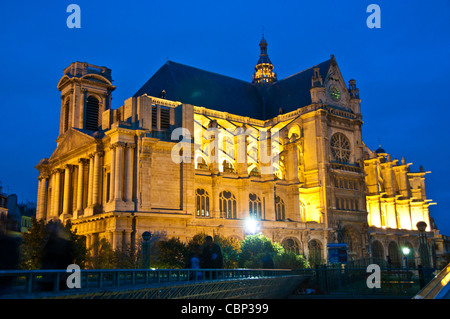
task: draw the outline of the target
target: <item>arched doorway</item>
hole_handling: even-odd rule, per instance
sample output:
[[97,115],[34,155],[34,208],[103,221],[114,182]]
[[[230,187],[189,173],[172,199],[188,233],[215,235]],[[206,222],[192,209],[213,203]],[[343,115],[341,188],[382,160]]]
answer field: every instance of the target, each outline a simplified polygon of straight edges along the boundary
[[372,253],[373,263],[380,265],[384,263],[386,261],[384,248],[381,242],[377,240],[376,240],[372,243],[371,247]]
[[402,264],[400,251],[397,243],[393,241],[391,241],[388,246],[388,261],[389,263],[389,259],[392,267],[401,267]]
[[311,268],[315,268],[319,265],[321,265],[323,260],[322,251],[322,246],[320,242],[320,241],[314,239],[308,242],[308,252],[309,250],[308,258]]

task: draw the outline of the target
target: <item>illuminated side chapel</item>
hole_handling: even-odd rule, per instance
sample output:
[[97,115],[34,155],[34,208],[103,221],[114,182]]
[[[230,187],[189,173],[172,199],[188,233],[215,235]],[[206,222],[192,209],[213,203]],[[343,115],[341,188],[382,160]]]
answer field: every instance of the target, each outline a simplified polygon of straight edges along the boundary
[[249,217],[258,220],[261,232],[287,249],[303,254],[315,265],[327,260],[327,243],[348,243],[350,259],[395,257],[394,251],[404,242],[418,252],[418,233],[415,224],[419,221],[427,222],[430,239],[439,236],[429,216],[428,206],[432,203],[425,195],[425,172],[410,173],[409,164],[392,159],[383,151],[371,151],[362,141],[361,101],[355,79],[350,80],[347,87],[334,57],[283,79],[278,79],[267,52],[267,43],[263,36],[260,42],[260,54],[251,82],[243,81],[170,61],[166,62],[136,93],[116,109],[111,109],[111,95],[115,88],[112,84],[111,70],[81,62],[75,62],[65,69],[57,87],[61,91],[60,128],[56,149],[50,157],[42,159],[36,167],[39,171],[37,218],[70,220],[77,233],[86,236],[88,249],[103,238],[109,241],[114,249],[136,248],[143,232],[150,231],[162,238],[177,237],[185,241],[202,232],[243,239],[246,235],[245,222]]

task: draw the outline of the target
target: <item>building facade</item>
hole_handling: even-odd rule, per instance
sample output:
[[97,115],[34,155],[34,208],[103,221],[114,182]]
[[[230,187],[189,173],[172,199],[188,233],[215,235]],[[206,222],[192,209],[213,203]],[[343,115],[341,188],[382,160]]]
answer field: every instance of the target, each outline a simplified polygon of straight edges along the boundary
[[362,140],[361,102],[355,79],[345,83],[334,56],[328,60],[284,79],[278,79],[267,53],[267,41],[263,38],[260,44],[261,51],[251,83],[168,61],[131,97],[119,108],[111,110],[111,95],[115,88],[108,68],[75,62],[65,69],[57,87],[61,93],[60,130],[55,151],[36,166],[39,172],[37,218],[70,220],[78,233],[86,236],[89,248],[102,237],[111,242],[114,250],[137,245],[144,230],[186,240],[201,232],[242,239],[246,236],[245,220],[252,218],[258,221],[261,233],[291,250],[304,254],[316,263],[326,260],[328,243],[347,243],[350,260],[373,257],[385,259],[389,254],[394,263],[401,262],[401,247],[409,245],[417,258],[419,247],[417,221],[426,221],[429,246],[438,233],[430,221],[428,207],[431,203],[425,192],[425,172],[412,173],[404,161],[393,160],[383,150],[371,151]]

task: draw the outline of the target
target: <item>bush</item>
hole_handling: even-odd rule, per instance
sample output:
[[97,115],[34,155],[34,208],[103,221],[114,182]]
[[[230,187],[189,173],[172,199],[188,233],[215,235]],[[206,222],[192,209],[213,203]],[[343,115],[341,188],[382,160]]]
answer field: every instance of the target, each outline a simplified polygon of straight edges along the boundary
[[187,245],[182,242],[179,238],[174,237],[164,241],[160,241],[157,243],[158,249],[158,262],[151,264],[160,268],[171,268],[178,269],[185,268],[186,262],[186,257],[188,253]]
[[263,235],[249,235],[242,241],[241,246],[241,251],[238,257],[238,266],[242,268],[262,268],[262,263],[264,258],[268,255],[272,257],[281,253],[285,250],[277,243],[272,242],[270,239]]
[[309,264],[307,260],[301,255],[299,255],[293,252],[287,252],[285,251],[280,254],[274,256],[274,260],[275,268],[280,269],[302,269],[309,268]]

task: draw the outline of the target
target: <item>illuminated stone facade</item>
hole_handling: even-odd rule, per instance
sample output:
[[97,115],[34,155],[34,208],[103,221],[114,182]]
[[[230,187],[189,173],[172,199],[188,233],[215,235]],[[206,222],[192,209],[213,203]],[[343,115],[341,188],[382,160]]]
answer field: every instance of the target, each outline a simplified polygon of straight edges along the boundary
[[[39,171],[37,218],[71,220],[78,233],[87,236],[89,248],[102,237],[108,239],[116,249],[137,245],[144,230],[186,240],[201,232],[242,239],[246,236],[245,220],[250,217],[257,219],[262,233],[289,249],[306,255],[316,262],[327,259],[326,245],[330,243],[347,242],[351,259],[367,258],[375,255],[383,259],[389,254],[391,241],[398,246],[408,243],[417,251],[418,239],[415,223],[422,220],[427,223],[430,236],[435,235],[428,213],[429,200],[425,196],[424,172],[410,173],[407,164],[391,160],[388,155],[370,151],[362,141],[362,120],[358,87],[352,79],[347,88],[334,56],[327,61],[282,80],[277,79],[267,55],[267,44],[263,38],[260,45],[261,54],[251,83],[232,79],[168,61],[137,94],[125,101],[123,106],[111,110],[111,94],[114,89],[109,69],[78,62],[73,63],[66,69],[58,85],[61,95],[61,112],[60,131],[55,152],[36,166]],[[239,103],[245,106],[254,103],[255,111],[247,107],[239,107]],[[222,95],[222,102],[210,102]],[[236,108],[224,107],[228,101]],[[206,79],[202,85],[198,80],[202,77]]]

